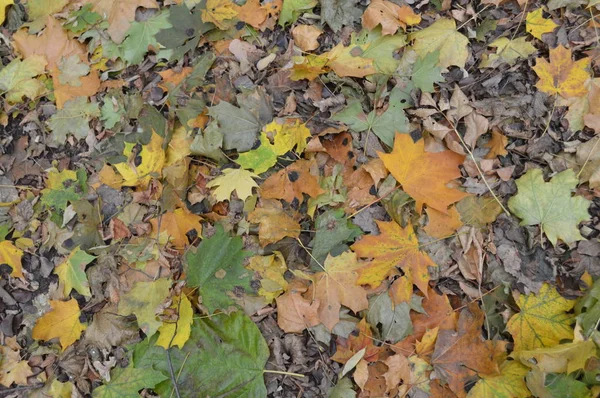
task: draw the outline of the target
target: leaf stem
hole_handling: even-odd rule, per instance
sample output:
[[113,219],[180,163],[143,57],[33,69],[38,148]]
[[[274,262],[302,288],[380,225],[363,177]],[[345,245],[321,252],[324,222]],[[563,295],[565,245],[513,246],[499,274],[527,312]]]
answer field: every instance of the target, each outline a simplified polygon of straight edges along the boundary
[[287,372],[283,371],[271,370],[266,370],[266,369],[262,371],[265,373],[269,373],[287,375],[302,378],[306,377],[305,376],[305,375],[297,373]]

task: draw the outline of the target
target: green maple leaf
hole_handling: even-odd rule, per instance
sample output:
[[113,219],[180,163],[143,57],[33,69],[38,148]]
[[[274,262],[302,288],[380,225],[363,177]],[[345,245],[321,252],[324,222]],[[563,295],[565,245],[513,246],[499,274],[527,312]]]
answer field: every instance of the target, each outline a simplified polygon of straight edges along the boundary
[[435,51],[418,58],[412,68],[411,79],[415,87],[419,88],[424,92],[433,92],[434,90],[433,83],[444,82],[444,79],[440,72],[441,72],[441,68],[437,66],[439,62],[439,51]]
[[80,77],[85,76],[90,72],[90,68],[88,64],[83,63],[78,55],[72,55],[61,59],[58,67],[60,71],[59,78],[59,82],[64,85],[69,85],[75,87],[80,87],[82,83],[81,82]]
[[257,174],[263,173],[275,165],[277,161],[277,154],[274,149],[274,147],[270,142],[265,133],[262,133],[260,139],[261,144],[258,148],[244,153],[241,153],[236,161],[239,165],[245,169],[252,169]]
[[166,48],[159,52],[159,58],[165,58],[169,60],[177,60],[182,58],[184,54],[193,49],[196,48],[203,34],[214,28],[213,24],[203,22],[201,18],[201,7],[196,7],[192,12],[185,3],[169,7],[170,14],[169,21],[172,26],[157,33],[155,37],[158,42]]
[[230,149],[235,149],[241,152],[249,151],[253,146],[256,140],[258,131],[260,130],[260,123],[256,116],[246,108],[239,108],[225,101],[220,101],[218,105],[214,106],[208,108],[209,115],[217,120],[220,130],[223,135],[223,148],[227,150]]
[[526,58],[537,51],[535,47],[531,43],[526,41],[526,37],[522,37],[512,40],[503,37],[495,40],[487,46],[497,48],[496,54],[484,54],[479,68],[495,68],[505,63],[513,66],[519,58]]
[[100,116],[100,111],[96,103],[88,103],[87,97],[78,97],[66,102],[63,108],[50,118],[48,124],[53,133],[53,143],[61,145],[66,139],[68,134],[72,134],[76,139],[82,139],[86,137],[90,131],[89,123],[92,118]]
[[187,281],[189,286],[198,287],[198,291],[202,299],[202,303],[211,314],[218,309],[224,310],[235,304],[233,300],[228,294],[232,294],[235,289],[239,288],[245,291],[250,291],[250,276],[248,272],[243,266],[244,259],[248,256],[249,252],[242,250],[243,244],[241,236],[231,237],[226,233],[221,225],[217,225],[215,233],[212,237],[203,239],[197,249],[190,249],[185,258],[187,265]]
[[64,284],[64,295],[67,296],[70,294],[72,289],[74,289],[83,296],[91,296],[88,280],[85,271],[85,266],[94,260],[96,257],[88,254],[77,246],[65,261],[55,268],[54,272],[59,276],[59,280]]
[[21,102],[23,97],[34,99],[44,93],[45,89],[44,85],[39,81],[33,78],[39,75],[43,74],[47,63],[43,56],[33,55],[23,61],[16,59],[12,61],[0,71],[0,91],[6,93],[6,100],[10,103],[16,103]]
[[72,21],[64,25],[65,29],[69,30],[75,33],[81,33],[87,30],[92,26],[103,20],[102,19],[102,16],[92,10],[94,4],[88,3],[78,10],[72,12],[69,18],[73,20]]
[[389,106],[387,110],[380,115],[374,110],[365,115],[359,100],[351,101],[345,109],[332,116],[332,119],[338,121],[345,123],[351,129],[357,132],[367,131],[371,131],[375,134],[388,146],[392,146],[394,141],[395,132],[408,133],[409,124],[403,110],[409,106],[410,96],[398,87],[395,87],[391,92],[389,98]]
[[283,3],[280,15],[278,21],[279,25],[283,27],[287,24],[295,22],[302,12],[309,11],[318,4],[318,0],[283,0]]
[[122,42],[123,56],[124,60],[130,65],[141,63],[150,47],[157,49],[159,47],[159,43],[155,37],[158,32],[164,29],[168,29],[172,26],[169,20],[169,12],[162,12],[144,21],[140,22],[134,21],[131,25],[127,32],[127,38]]
[[555,246],[558,238],[568,244],[583,239],[578,228],[578,223],[591,219],[588,210],[590,201],[580,196],[572,196],[572,192],[578,184],[578,180],[573,170],[569,169],[554,176],[549,182],[545,182],[541,169],[532,169],[516,181],[519,192],[508,201],[509,208],[522,220],[520,225],[540,225],[541,230],[545,233],[551,243]]
[[380,26],[370,31],[365,29],[357,36],[352,38],[351,45],[365,46],[366,47],[361,56],[361,58],[373,59],[373,64],[377,72],[385,74],[392,74],[398,66],[399,62],[395,55],[396,51],[406,45],[406,37],[404,34],[388,35],[382,35]]
[[362,234],[361,229],[352,223],[352,221],[346,218],[343,209],[334,210],[330,209],[317,217],[315,221],[316,234],[312,244],[313,244],[311,265],[317,270],[321,270],[317,262],[322,265],[329,254],[336,256],[347,250],[348,246],[345,243],[353,240]]
[[113,370],[111,380],[103,385],[94,390],[92,396],[95,398],[140,398],[139,391],[145,388],[152,388],[169,377],[161,372],[147,368],[141,369],[137,369],[132,367],[124,368],[117,367]]
[[468,398],[489,397],[502,398],[525,397],[530,395],[525,380],[525,376],[530,369],[516,361],[506,361],[500,366],[500,375],[482,375],[482,377],[468,393]]

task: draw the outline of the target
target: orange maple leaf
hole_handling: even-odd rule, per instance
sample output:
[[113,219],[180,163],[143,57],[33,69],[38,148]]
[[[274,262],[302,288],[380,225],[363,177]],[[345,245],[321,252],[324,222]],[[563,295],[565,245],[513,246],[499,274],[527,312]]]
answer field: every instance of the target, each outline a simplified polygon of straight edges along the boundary
[[362,17],[362,24],[366,29],[373,30],[379,23],[382,27],[382,35],[394,35],[400,26],[405,30],[407,25],[415,25],[421,22],[421,17],[415,14],[411,7],[406,5],[399,6],[389,1],[381,0],[374,0],[369,5]]
[[313,161],[303,160],[299,160],[268,178],[264,182],[261,186],[262,194],[262,198],[269,199],[283,199],[290,203],[296,198],[301,204],[303,200],[303,193],[307,194],[311,197],[315,197],[324,192],[319,185],[317,176],[311,173],[312,167],[316,168],[316,163]]
[[420,215],[423,203],[447,215],[447,207],[470,194],[445,186],[451,181],[461,176],[458,166],[463,163],[464,157],[448,150],[436,153],[429,153],[424,151],[424,141],[420,140],[415,143],[409,135],[396,133],[393,151],[389,154],[378,152],[379,156],[395,179],[401,184],[403,190],[416,200],[416,210]]
[[359,270],[358,284],[366,284],[376,287],[393,271],[396,266],[400,266],[411,275],[413,282],[423,293],[427,295],[427,288],[430,277],[428,269],[429,266],[435,267],[436,265],[426,253],[420,251],[419,244],[411,224],[402,229],[395,221],[388,222],[376,221],[381,233],[377,236],[371,235],[364,236],[361,240],[350,247],[359,257],[372,258],[369,264]]
[[299,236],[301,228],[298,222],[284,211],[281,202],[273,199],[267,199],[262,201],[261,206],[256,208],[253,212],[248,215],[248,221],[252,223],[259,223],[259,239],[260,245],[264,247],[269,244],[277,242],[288,236],[295,238]]
[[585,58],[574,62],[571,57],[571,51],[561,45],[554,49],[550,49],[550,63],[543,58],[536,58],[536,64],[533,68],[540,79],[536,85],[539,90],[551,95],[558,94],[565,98],[586,96],[588,90],[584,83],[590,78],[589,72],[585,70],[590,68],[590,58]]
[[299,280],[294,280],[288,286],[287,292],[276,298],[277,306],[277,321],[280,328],[288,333],[297,333],[301,332],[306,328],[320,324],[318,313],[319,301],[317,300],[311,302],[301,295],[308,290],[303,281]]
[[466,381],[477,374],[488,375],[499,374],[498,363],[505,351],[506,342],[500,341],[484,341],[481,334],[481,328],[484,318],[484,314],[476,303],[471,303],[460,313],[457,330],[443,330],[439,332],[431,362],[436,372],[442,380],[446,381],[453,392],[459,397],[466,397],[467,393],[464,388]]
[[371,327],[367,322],[365,317],[357,325],[358,334],[350,334],[347,339],[339,336],[337,338],[337,349],[334,355],[331,359],[337,362],[344,364],[355,354],[362,349],[366,348],[363,359],[369,362],[374,362],[378,361],[380,353],[383,351],[383,347],[376,346]]

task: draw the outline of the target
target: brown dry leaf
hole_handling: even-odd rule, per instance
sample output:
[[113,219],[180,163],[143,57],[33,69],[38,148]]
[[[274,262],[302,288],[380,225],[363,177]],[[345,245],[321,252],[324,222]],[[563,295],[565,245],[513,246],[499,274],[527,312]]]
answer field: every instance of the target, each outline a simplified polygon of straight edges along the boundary
[[159,233],[159,229],[161,235],[165,235],[175,248],[182,251],[185,247],[193,242],[189,240],[188,235],[191,231],[195,231],[196,236],[201,236],[202,226],[200,222],[203,218],[190,212],[180,208],[175,210],[174,212],[168,212],[157,218],[150,220],[152,227],[152,234],[156,237]]
[[574,62],[572,58],[571,50],[560,45],[556,48],[550,50],[550,63],[543,58],[536,58],[536,64],[533,68],[540,79],[536,85],[539,90],[551,95],[558,94],[564,98],[577,97],[581,97],[587,95],[587,90],[585,83],[590,77],[588,70],[590,67],[590,58],[584,58]]
[[295,199],[299,205],[303,200],[303,192],[312,197],[316,197],[325,191],[319,186],[317,175],[316,177],[310,170],[315,170],[315,174],[318,173],[318,169],[314,161],[304,160],[299,160],[275,174],[271,175],[261,186],[262,198],[269,199],[284,199],[289,203],[293,203]]
[[261,206],[256,208],[253,212],[248,215],[248,222],[259,223],[259,241],[261,246],[265,246],[272,243],[275,243],[286,237],[297,238],[300,234],[301,227],[295,219],[284,212],[281,202],[273,199],[265,199],[261,201]]
[[135,19],[135,12],[138,7],[151,8],[160,8],[155,0],[84,0],[84,4],[88,3],[92,4],[93,10],[105,18],[109,24],[107,31],[113,41],[119,44],[124,40],[127,31],[132,23]]
[[410,364],[407,358],[403,355],[399,354],[395,354],[387,358],[384,362],[388,367],[388,371],[383,375],[386,381],[387,391],[388,392],[398,387],[401,382],[408,383],[410,382],[411,370]]
[[508,143],[508,138],[502,134],[501,130],[496,127],[492,129],[492,136],[490,140],[483,146],[491,150],[486,154],[485,159],[493,159],[499,156],[504,156],[508,154],[507,150],[505,148]]
[[318,314],[319,300],[311,302],[301,295],[307,291],[306,285],[301,280],[294,280],[288,286],[287,292],[276,298],[277,306],[277,321],[280,328],[286,332],[291,333],[300,333],[306,328],[318,325],[320,322]]
[[299,25],[294,27],[292,31],[292,35],[295,43],[302,50],[307,52],[312,51],[319,47],[318,37],[322,34],[322,31],[313,25]]
[[395,138],[393,151],[389,154],[378,152],[379,156],[392,175],[402,186],[405,192],[416,200],[416,210],[420,213],[424,204],[446,214],[449,206],[467,196],[467,193],[445,186],[451,181],[461,176],[458,166],[464,161],[464,157],[450,151],[446,151],[435,153],[429,153],[424,151],[424,140],[420,140],[414,143],[410,135],[397,133]]
[[80,338],[82,332],[86,329],[86,325],[82,324],[79,320],[81,313],[77,300],[71,299],[68,301],[50,300],[51,311],[45,314],[37,320],[32,332],[32,337],[37,340],[41,340],[48,341],[58,337],[63,351]]
[[10,387],[13,382],[18,385],[27,385],[27,378],[33,375],[33,373],[29,365],[27,360],[22,360],[20,354],[21,347],[19,345],[16,341],[16,337],[7,337],[4,345],[0,345],[0,384],[6,387]]
[[337,350],[331,359],[337,362],[344,364],[355,354],[364,348],[366,349],[363,358],[363,360],[370,362],[376,362],[379,358],[380,353],[384,350],[382,347],[375,345],[375,341],[373,337],[373,333],[370,325],[367,322],[365,317],[357,325],[356,329],[359,333],[351,333],[348,338],[338,337],[336,346]]
[[441,239],[446,238],[454,234],[458,228],[460,228],[463,224],[460,218],[460,215],[455,206],[449,208],[447,215],[432,208],[427,208],[426,210],[429,220],[428,224],[424,229],[430,236]]
[[369,5],[362,17],[362,24],[366,29],[373,30],[379,23],[382,27],[382,35],[394,35],[401,26],[405,30],[407,25],[411,26],[419,24],[421,20],[420,16],[414,13],[411,7],[407,5],[399,6],[389,1],[383,0],[374,0]]
[[466,397],[465,384],[467,380],[476,375],[490,375],[499,374],[499,368],[498,363],[505,351],[506,342],[500,341],[484,341],[481,334],[481,329],[484,319],[484,314],[479,308],[478,303],[471,303],[460,313],[457,330],[440,330],[431,362],[436,372],[440,377],[458,397]]
[[388,222],[376,221],[381,232],[380,235],[366,235],[350,247],[359,257],[372,258],[368,265],[359,270],[360,275],[358,283],[376,287],[398,266],[409,272],[415,285],[427,296],[428,284],[430,278],[428,267],[435,267],[435,264],[428,255],[420,250],[419,243],[410,223],[404,229],[394,221]]
[[330,331],[340,321],[339,314],[342,305],[346,306],[356,313],[367,308],[369,304],[367,300],[367,291],[357,284],[357,280],[359,276],[357,271],[362,266],[357,260],[355,253],[348,251],[336,257],[328,256],[324,263],[324,272],[320,272],[314,275],[304,275],[314,282],[313,294],[308,294],[320,302],[318,313],[321,321]]

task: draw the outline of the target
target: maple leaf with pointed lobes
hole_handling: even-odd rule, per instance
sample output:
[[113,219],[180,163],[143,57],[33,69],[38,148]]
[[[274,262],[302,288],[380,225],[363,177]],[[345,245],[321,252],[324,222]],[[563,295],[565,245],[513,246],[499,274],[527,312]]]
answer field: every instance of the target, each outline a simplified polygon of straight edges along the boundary
[[531,395],[525,381],[525,377],[529,370],[528,368],[517,361],[506,361],[500,367],[500,375],[484,375],[469,392],[467,398],[512,398],[527,397]]
[[165,213],[158,219],[149,220],[152,226],[152,234],[156,236],[158,233],[167,235],[170,241],[176,249],[182,250],[188,245],[192,243],[188,237],[188,232],[196,231],[196,236],[200,236],[202,232],[201,217],[186,210],[179,208],[172,212]]
[[558,47],[550,50],[550,63],[543,58],[536,58],[536,64],[533,68],[540,79],[536,85],[539,90],[551,95],[558,94],[564,98],[579,97],[585,96],[588,91],[584,83],[591,77],[587,70],[590,66],[590,58],[584,58],[574,62],[571,57],[571,50],[559,45]]
[[80,295],[91,297],[91,293],[89,287],[89,283],[85,271],[85,266],[94,260],[96,257],[89,255],[78,247],[76,247],[64,261],[60,265],[55,268],[54,273],[58,276],[60,281],[63,286],[63,292],[65,296],[69,295],[74,288]]
[[583,197],[579,196],[572,196],[572,192],[577,186],[579,182],[573,170],[569,169],[557,174],[548,182],[544,181],[542,170],[538,169],[532,169],[516,181],[518,193],[509,199],[508,206],[522,220],[520,225],[540,225],[541,230],[545,233],[551,243],[555,246],[559,238],[568,244],[584,239],[581,235],[578,228],[578,223],[591,219],[588,210],[591,202]]
[[596,350],[595,343],[591,340],[577,340],[573,342],[545,348],[537,348],[533,350],[525,351],[519,351],[512,356],[526,366],[540,371],[546,373],[565,373],[570,374],[578,370],[586,368],[586,362],[591,358],[596,356]]
[[[126,142],[123,155],[128,158],[128,161],[116,164],[114,166],[124,179],[122,186],[138,186],[142,188],[147,187],[153,177],[160,176],[165,162],[165,153],[162,147],[163,143],[163,138],[159,135],[153,132],[149,143],[142,146],[141,151],[135,152],[136,144]],[[138,161],[141,157],[141,162]]]
[[571,326],[575,319],[574,315],[566,314],[575,305],[575,301],[564,299],[554,288],[547,284],[543,284],[538,294],[521,295],[515,300],[521,311],[512,316],[507,324],[507,329],[514,339],[514,353],[526,350],[532,350],[542,347],[552,347],[557,345],[562,339],[573,339],[573,330]]
[[34,99],[38,96],[44,93],[45,89],[43,83],[33,77],[43,74],[47,63],[44,57],[40,55],[33,55],[22,61],[14,59],[0,71],[0,90],[6,93],[6,101],[12,104],[21,102],[23,97]]
[[207,188],[217,187],[213,192],[214,197],[218,201],[230,200],[231,194],[235,190],[238,198],[243,201],[252,195],[252,189],[258,186],[254,180],[254,178],[258,178],[258,175],[243,169],[225,169],[222,176],[217,177],[206,184]]
[[446,238],[454,234],[458,228],[460,228],[463,224],[460,218],[460,215],[455,206],[449,208],[447,215],[432,208],[427,208],[426,212],[429,220],[427,225],[424,229],[428,235],[441,239]]
[[447,207],[470,194],[445,186],[462,175],[458,167],[464,161],[463,156],[450,151],[444,151],[436,153],[429,153],[424,151],[424,140],[420,140],[414,143],[410,135],[397,133],[395,138],[393,151],[389,154],[378,152],[379,156],[392,175],[402,186],[403,190],[416,200],[416,211],[421,213],[423,203],[447,215]]
[[301,204],[303,200],[303,193],[307,194],[311,197],[316,197],[325,191],[319,185],[317,177],[311,173],[311,169],[315,168],[317,164],[313,161],[303,160],[298,160],[291,165],[266,179],[261,186],[262,193],[262,197],[266,199],[283,199],[292,204],[295,198]]
[[372,258],[368,265],[359,270],[358,284],[367,284],[376,288],[397,266],[410,270],[413,282],[424,294],[428,294],[428,283],[430,279],[428,268],[437,266],[427,254],[421,251],[411,223],[404,229],[394,221],[388,222],[376,221],[380,231],[380,235],[367,235],[350,247],[359,257]]
[[457,31],[454,19],[443,18],[436,21],[428,27],[420,31],[410,34],[409,38],[414,41],[413,48],[422,58],[427,54],[435,51],[439,51],[439,66],[443,68],[453,65],[464,67],[469,54],[469,39]]
[[166,298],[168,297],[172,281],[166,278],[162,278],[149,282],[136,282],[131,290],[121,297],[118,306],[118,314],[123,316],[134,315],[136,316],[139,328],[149,337],[155,334],[162,323],[157,318],[157,311]]
[[111,38],[115,43],[119,44],[123,41],[132,22],[135,21],[135,12],[138,7],[149,8],[158,8],[159,6],[155,0],[84,0],[85,3],[91,3],[93,6],[93,10],[105,18],[109,22],[107,31]]
[[82,332],[86,329],[86,325],[82,324],[79,319],[81,311],[77,302],[74,298],[68,301],[50,300],[51,311],[45,314],[37,320],[32,331],[32,337],[37,340],[43,340],[47,341],[58,337],[63,351],[81,337]]
[[526,31],[538,39],[542,40],[542,35],[546,33],[552,32],[558,25],[551,20],[543,18],[543,8],[540,8],[528,13],[526,19]]
[[27,378],[33,375],[33,373],[29,365],[27,360],[21,360],[20,351],[21,348],[16,341],[16,337],[9,338],[11,337],[5,339],[5,344],[0,345],[0,384],[6,387],[10,387],[14,383],[18,385],[27,385]]
[[483,146],[490,149],[484,158],[489,159],[493,159],[499,156],[506,156],[509,152],[505,149],[508,143],[508,138],[497,128],[493,128],[492,133],[490,140]]
[[506,342],[500,341],[484,341],[481,335],[481,329],[484,319],[484,314],[476,303],[469,303],[467,307],[460,312],[457,330],[443,330],[439,332],[434,351],[430,362],[441,379],[448,383],[451,390],[460,398],[466,397],[465,382],[475,375],[497,375],[499,371],[498,360],[504,356]]
[[372,329],[365,317],[356,325],[357,334],[352,333],[348,335],[348,339],[338,336],[336,345],[337,349],[335,354],[330,358],[335,361],[344,364],[355,354],[363,349],[366,349],[363,359],[370,362],[374,362],[378,361],[380,353],[383,351],[383,347],[375,345]]
[[277,308],[277,321],[280,328],[288,333],[300,333],[305,329],[317,325],[321,322],[318,314],[319,300],[309,301],[301,295],[308,290],[304,282],[297,280],[293,280],[289,285],[286,293],[276,298]]
[[313,275],[309,275],[303,274],[302,277],[312,280],[314,284],[308,294],[319,301],[318,315],[322,323],[330,330],[340,321],[339,314],[342,305],[346,306],[356,313],[369,307],[367,298],[367,294],[366,290],[357,284],[358,274],[358,270],[362,265],[357,261],[356,254],[348,251],[334,257],[329,254],[324,263],[324,271]]
[[249,259],[249,263],[246,268],[254,271],[260,275],[260,280],[261,286],[258,291],[258,294],[264,297],[269,304],[273,302],[273,300],[287,290],[288,284],[284,277],[284,273],[288,270],[283,255],[278,251],[274,251],[272,255],[268,256],[254,256]]
[[369,30],[373,30],[377,25],[381,25],[383,35],[393,35],[401,27],[405,30],[407,25],[417,25],[421,21],[421,17],[415,13],[409,5],[399,6],[389,1],[383,0],[374,0],[369,5],[362,17],[362,25]]
[[229,0],[207,0],[205,8],[202,11],[202,18],[203,22],[209,22],[215,25],[218,29],[225,30],[228,28],[227,24],[223,21],[230,20],[239,14],[239,8],[236,4]]

